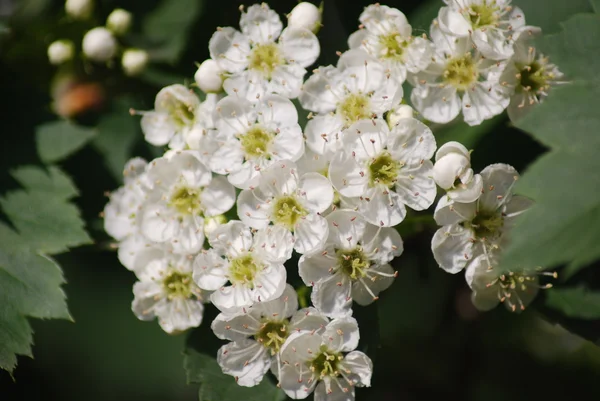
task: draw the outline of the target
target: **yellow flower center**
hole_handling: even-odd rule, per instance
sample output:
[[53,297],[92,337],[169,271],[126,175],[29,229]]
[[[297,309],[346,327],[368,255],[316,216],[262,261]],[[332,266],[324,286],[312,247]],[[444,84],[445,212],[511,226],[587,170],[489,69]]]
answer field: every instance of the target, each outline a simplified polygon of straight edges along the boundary
[[479,73],[476,62],[472,58],[471,53],[467,53],[463,56],[450,59],[446,64],[446,68],[443,74],[443,80],[445,84],[451,85],[457,89],[463,91],[469,88],[474,83],[477,81]]
[[271,78],[275,68],[280,65],[283,65],[285,61],[278,47],[275,43],[269,43],[265,44],[258,44],[254,46],[249,57],[249,68],[261,72],[267,79]]
[[391,34],[379,36],[379,41],[382,47],[382,50],[380,56],[384,58],[397,59],[395,60],[400,60],[405,48],[408,44],[408,42],[402,39],[402,37],[397,33],[391,33]]
[[252,255],[248,254],[236,258],[230,261],[229,280],[232,284],[242,284],[247,285],[252,289],[254,286],[254,280],[257,273],[261,270],[261,266],[255,261]]
[[359,93],[360,94],[351,93],[344,98],[338,106],[337,112],[343,118],[345,128],[360,120],[373,118],[371,110],[369,97],[365,94]]
[[524,66],[520,68],[520,81],[517,90],[526,91],[535,93],[541,90],[547,89],[550,77],[543,65],[536,61],[529,65]]
[[356,247],[356,248],[349,250],[340,249],[336,250],[337,261],[337,265],[343,273],[353,280],[357,280],[366,276],[366,271],[370,266],[370,262],[363,251],[361,247]]
[[169,204],[171,207],[176,209],[181,216],[197,214],[201,212],[201,188],[191,188],[184,186],[182,186],[175,191],[171,197]]
[[276,355],[287,338],[289,334],[288,325],[289,327],[289,321],[285,319],[282,321],[265,321],[258,333],[254,336],[257,341],[271,351],[271,355]]
[[383,152],[372,161],[369,166],[369,185],[372,187],[376,185],[384,185],[389,188],[393,187],[397,180],[400,164],[392,158],[389,152]]
[[339,375],[339,362],[343,360],[342,354],[329,350],[326,345],[321,345],[319,351],[314,359],[309,362],[309,366],[310,370],[319,375],[319,378],[322,379],[327,376],[331,377],[335,377]]
[[290,230],[292,230],[298,222],[298,220],[307,215],[308,213],[294,196],[283,196],[276,199],[273,208],[273,214],[272,219],[274,223],[283,225]]
[[272,133],[259,126],[254,126],[245,133],[241,134],[239,138],[243,149],[247,158],[270,157],[269,147],[273,140],[275,135]]
[[164,278],[163,282],[163,286],[169,300],[177,298],[189,299],[193,294],[192,287],[193,282],[191,273],[181,273],[174,270],[170,270],[168,274]]
[[467,10],[471,24],[474,29],[478,29],[483,27],[492,26],[496,25],[500,17],[498,12],[500,9],[495,0],[489,1],[485,0],[480,4],[476,4],[472,5],[468,11]]

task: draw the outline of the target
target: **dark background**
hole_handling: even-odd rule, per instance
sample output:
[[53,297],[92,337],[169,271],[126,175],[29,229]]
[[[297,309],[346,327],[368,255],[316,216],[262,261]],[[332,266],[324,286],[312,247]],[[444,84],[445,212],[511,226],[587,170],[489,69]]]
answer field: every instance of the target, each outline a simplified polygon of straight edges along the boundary
[[[600,351],[592,344],[541,318],[535,306],[520,315],[510,314],[501,307],[482,315],[471,306],[463,275],[448,275],[435,266],[428,246],[435,226],[427,215],[411,215],[401,226],[406,252],[394,262],[400,277],[372,308],[356,308],[362,335],[361,345],[375,361],[373,388],[358,391],[358,400],[473,400],[498,401],[574,399],[600,400]],[[98,216],[106,201],[103,193],[120,185],[104,166],[102,156],[89,146],[61,164],[80,188],[81,196],[76,201],[96,242],[58,257],[68,283],[64,287],[75,322],[31,320],[34,332],[33,360],[22,356],[12,379],[6,372],[0,372],[0,400],[137,400],[154,401],[197,400],[197,385],[186,385],[182,353],[186,345],[201,349],[205,331],[198,331],[186,342],[186,335],[168,336],[156,324],[137,321],[130,309],[134,276],[118,264],[115,252],[109,251],[109,239],[102,231],[102,222]],[[63,3],[55,0],[44,12],[16,24],[0,48],[0,137],[0,194],[18,186],[9,176],[9,169],[19,165],[40,163],[35,150],[34,133],[36,125],[56,119],[50,108],[50,86],[55,69],[46,61],[46,48],[64,24]],[[521,171],[544,150],[525,134],[512,128],[503,116],[486,125],[485,135],[469,131],[453,131],[457,135],[465,135],[475,149],[472,162],[477,170],[493,162],[508,162]],[[238,0],[203,1],[203,11],[189,33],[186,49],[177,65],[161,65],[161,70],[193,81],[195,63],[208,57],[207,42],[217,26],[238,26]],[[359,15],[367,1],[325,0],[324,28],[318,34],[323,52],[318,64],[336,64],[336,50],[345,51],[347,36],[357,28]],[[155,93],[161,88],[140,79],[129,79],[120,89],[137,109],[151,109]],[[137,23],[158,1],[124,1],[97,1],[97,16],[101,22],[116,5],[134,12]],[[429,7],[424,0],[386,2],[404,12],[410,19],[417,9]],[[296,1],[276,0],[269,5],[282,15],[290,11]],[[153,151],[142,142],[140,132],[132,154],[150,157]],[[78,117],[81,124],[95,125],[99,113],[89,113]],[[0,13],[6,14],[13,2],[0,0]],[[583,272],[572,280],[597,278],[597,273]],[[426,31],[428,23],[412,24],[418,33]],[[434,128],[439,143],[449,133]],[[110,89],[110,78],[95,77]],[[593,322],[584,329],[593,331],[598,327]],[[111,89],[104,110],[110,109]]]

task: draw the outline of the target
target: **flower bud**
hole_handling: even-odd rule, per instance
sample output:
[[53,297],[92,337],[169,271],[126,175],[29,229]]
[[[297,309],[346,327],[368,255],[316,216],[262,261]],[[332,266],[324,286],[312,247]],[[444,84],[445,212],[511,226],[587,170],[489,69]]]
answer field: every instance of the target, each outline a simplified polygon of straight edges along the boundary
[[65,5],[65,10],[68,15],[75,19],[85,20],[89,18],[92,14],[94,5],[93,0],[66,0]]
[[116,40],[110,31],[102,27],[96,27],[87,32],[84,36],[82,46],[84,54],[90,59],[94,61],[103,62],[110,60],[115,54],[117,50],[117,44]]
[[73,43],[69,40],[59,40],[50,44],[47,51],[50,63],[54,65],[58,65],[63,63],[72,59],[74,54],[74,47]]
[[438,149],[435,159],[436,161],[432,171],[433,178],[437,185],[446,190],[448,197],[458,202],[466,203],[475,201],[481,195],[482,185],[483,185],[481,175],[475,175],[470,164],[470,153],[462,144],[452,141],[443,145]]
[[204,221],[204,233],[207,238],[210,237],[211,233],[217,228],[221,225],[228,223],[227,222],[227,218],[223,215],[219,215],[211,217],[206,217]]
[[322,10],[317,7],[313,4],[308,2],[301,2],[293,8],[291,12],[287,15],[288,21],[288,27],[308,29],[314,33],[317,33],[321,26],[322,16]]
[[215,61],[211,59],[206,59],[199,67],[194,76],[194,78],[199,89],[206,93],[217,93],[222,91],[222,82],[223,84],[222,72]]
[[121,62],[124,73],[129,76],[133,76],[138,74],[142,72],[145,68],[148,62],[148,54],[145,50],[137,49],[131,48],[133,49],[127,49],[123,54]]
[[390,129],[394,127],[402,119],[409,118],[413,118],[414,114],[414,109],[410,106],[401,104],[396,108],[392,110],[388,113],[386,117],[388,125]]
[[111,12],[107,19],[106,27],[116,35],[119,36],[124,34],[128,31],[131,26],[132,22],[132,14],[124,9],[117,8]]

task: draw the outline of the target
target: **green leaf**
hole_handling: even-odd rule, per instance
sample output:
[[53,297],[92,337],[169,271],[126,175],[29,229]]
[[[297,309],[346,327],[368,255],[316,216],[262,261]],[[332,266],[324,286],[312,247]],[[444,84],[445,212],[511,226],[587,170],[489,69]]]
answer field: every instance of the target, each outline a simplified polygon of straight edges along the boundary
[[101,119],[97,128],[98,134],[93,143],[94,147],[103,155],[105,164],[114,177],[118,182],[122,182],[123,176],[123,169],[125,164],[131,155],[136,138],[139,132],[139,120],[131,116],[127,111],[123,111],[105,115]]
[[600,76],[596,73],[600,68],[600,16],[588,14],[576,16],[566,22],[562,33],[545,37],[539,47],[560,69],[571,83],[551,89],[549,97],[529,114],[517,122],[516,126],[531,134],[535,138],[552,149],[530,166],[516,186],[516,192],[531,197],[537,204],[521,218],[511,235],[512,242],[503,257],[505,265],[540,266],[548,268],[565,263],[575,264],[581,267],[600,257],[600,249],[597,244],[600,233],[600,162],[596,152],[600,147],[600,116],[597,109],[597,100],[600,96]]
[[590,0],[590,3],[594,12],[596,13],[600,13],[600,0]]
[[62,272],[56,263],[43,253],[55,253],[63,251],[69,247],[91,242],[83,228],[84,224],[77,209],[67,201],[78,193],[69,178],[56,167],[50,167],[48,172],[36,167],[27,166],[11,172],[14,178],[24,186],[24,190],[18,190],[7,193],[0,201],[3,211],[9,219],[14,229],[0,222],[0,368],[11,371],[16,367],[17,354],[31,356],[32,331],[26,317],[31,317],[47,319],[52,318],[70,319],[64,294],[60,287],[64,282]]
[[175,63],[178,59],[185,47],[187,36],[191,26],[199,15],[203,6],[203,2],[199,0],[163,0],[152,12],[147,15],[142,24],[144,37],[153,42],[156,46],[150,49],[149,53],[151,60],[169,63]]
[[220,367],[215,359],[192,349],[187,349],[184,354],[184,367],[187,373],[187,384],[193,383],[200,384],[199,395],[199,401],[280,401],[285,399],[285,395],[281,389],[278,389],[266,376],[259,385],[252,387],[243,387],[236,384],[235,379],[231,376],[223,374]]
[[95,131],[90,128],[79,126],[69,121],[61,120],[48,123],[38,126],[36,133],[37,150],[40,157],[43,162],[48,163],[59,161],[67,157],[81,148],[95,136]]
[[583,288],[563,288],[559,289],[553,289],[546,292],[546,306],[559,311],[565,315],[572,318],[591,320],[596,320],[600,319],[600,292],[593,292]]

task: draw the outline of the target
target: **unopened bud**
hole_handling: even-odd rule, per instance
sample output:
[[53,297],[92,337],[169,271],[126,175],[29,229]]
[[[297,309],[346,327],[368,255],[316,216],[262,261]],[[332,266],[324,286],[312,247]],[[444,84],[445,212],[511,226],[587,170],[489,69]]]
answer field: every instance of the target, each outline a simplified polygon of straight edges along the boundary
[[129,76],[139,75],[145,68],[148,62],[148,54],[146,51],[139,49],[127,49],[123,54],[121,62],[124,73]]
[[194,78],[199,89],[206,93],[217,93],[222,91],[223,78],[222,77],[222,71],[214,60],[210,59],[206,59],[199,67],[194,76]]
[[210,236],[212,232],[221,225],[226,224],[227,222],[227,218],[223,215],[218,215],[216,216],[210,217],[206,217],[204,221],[204,233],[207,238]]
[[390,129],[397,125],[400,120],[408,118],[414,118],[414,111],[412,107],[407,105],[399,105],[398,107],[390,111],[387,115],[387,122]]
[[94,61],[103,62],[110,60],[115,54],[117,50],[117,44],[116,40],[110,31],[102,27],[96,27],[87,32],[84,36],[82,46],[84,54],[90,59]]
[[314,33],[318,32],[321,26],[322,16],[322,10],[311,3],[307,2],[301,2],[293,8],[291,12],[287,15],[288,21],[288,26],[295,28],[302,28],[310,30]]
[[54,65],[58,65],[63,63],[72,59],[74,54],[74,47],[73,43],[69,40],[59,40],[50,44],[47,51],[50,63]]
[[124,9],[117,8],[111,12],[107,19],[106,27],[116,35],[119,36],[124,34],[128,31],[131,26],[132,22],[132,14]]
[[65,12],[71,17],[75,19],[84,20],[90,18],[92,14],[93,10],[94,4],[93,0],[66,0],[65,5]]

